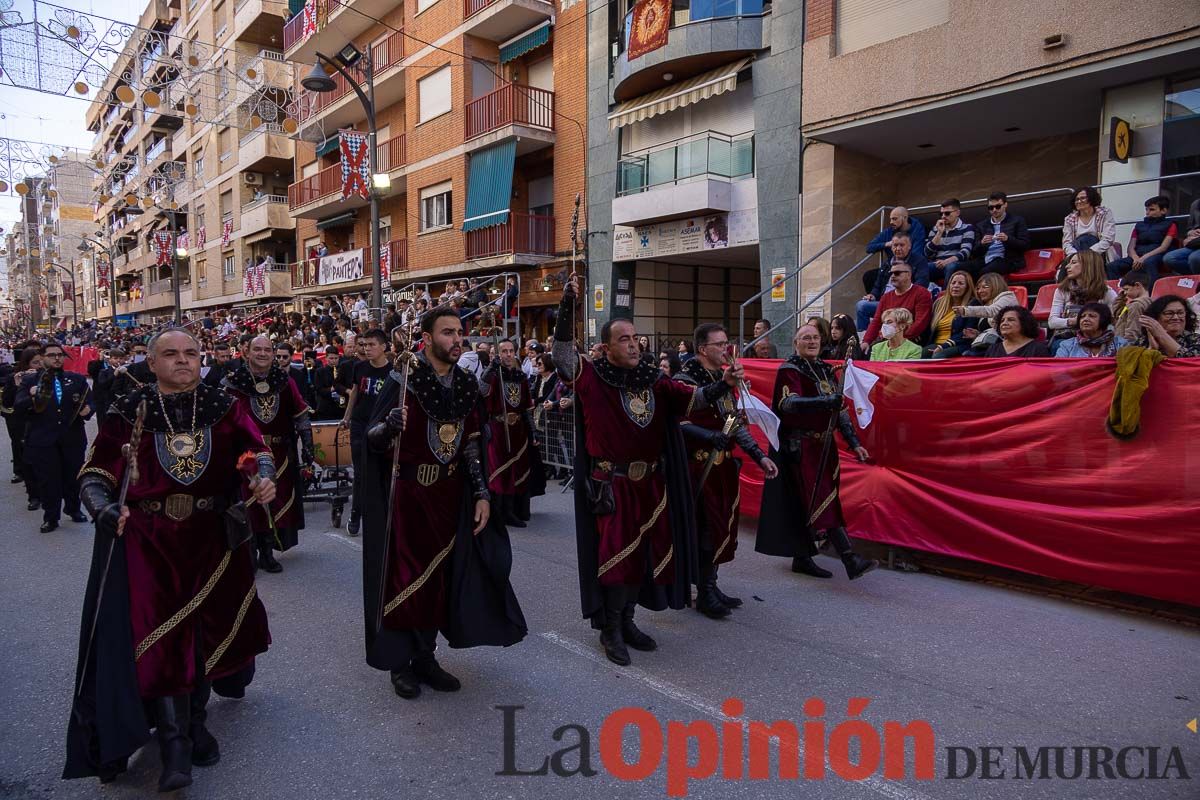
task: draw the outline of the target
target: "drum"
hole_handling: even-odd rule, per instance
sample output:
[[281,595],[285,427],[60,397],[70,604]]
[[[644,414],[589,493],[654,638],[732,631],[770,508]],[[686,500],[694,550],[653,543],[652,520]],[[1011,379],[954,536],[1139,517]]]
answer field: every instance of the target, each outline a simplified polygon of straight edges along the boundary
[[340,429],[338,421],[328,421],[324,422],[313,422],[311,426],[313,435],[314,455],[316,462],[323,467],[349,467],[352,463],[350,439],[350,433],[348,428]]

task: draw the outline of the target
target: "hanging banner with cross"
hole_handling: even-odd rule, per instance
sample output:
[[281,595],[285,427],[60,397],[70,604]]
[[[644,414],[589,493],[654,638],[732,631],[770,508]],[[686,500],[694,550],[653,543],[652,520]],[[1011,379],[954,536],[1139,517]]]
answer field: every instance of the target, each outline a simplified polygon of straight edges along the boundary
[[339,145],[341,157],[342,185],[342,200],[347,199],[356,194],[365,199],[369,199],[369,186],[371,165],[368,155],[368,138],[366,134],[350,130],[341,130],[339,134]]
[[231,241],[231,236],[233,227],[233,223],[232,219],[228,219],[223,222],[222,229],[222,247],[226,247],[230,245]]
[[206,245],[206,227],[203,225],[199,225],[197,233],[197,248],[203,250]]
[[154,245],[156,257],[156,266],[162,266],[170,263],[171,239],[171,235],[169,231],[159,231],[154,233]]
[[389,243],[386,243],[381,246],[379,258],[381,282],[386,283],[390,282],[391,258],[391,248]]
[[109,265],[97,259],[95,266],[96,282],[98,289],[108,289],[110,284]]

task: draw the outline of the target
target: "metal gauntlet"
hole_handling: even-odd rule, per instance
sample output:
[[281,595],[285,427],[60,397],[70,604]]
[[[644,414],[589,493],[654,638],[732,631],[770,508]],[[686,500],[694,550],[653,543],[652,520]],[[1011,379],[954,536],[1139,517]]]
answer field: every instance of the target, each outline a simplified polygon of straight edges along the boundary
[[270,452],[258,452],[256,459],[258,470],[258,478],[263,479],[274,481],[276,476],[276,466]]
[[92,517],[99,532],[111,537],[116,535],[121,510],[115,500],[115,488],[98,475],[88,473],[81,479],[79,490],[80,502]]
[[856,432],[853,424],[847,411],[842,410],[838,418],[838,428],[852,450],[861,446],[861,442]]
[[766,456],[762,450],[754,439],[747,426],[742,425],[736,428],[733,434],[734,439],[738,445],[756,464],[760,464]]
[[574,338],[573,324],[576,296],[573,292],[565,291],[560,302],[556,319],[553,337],[556,342],[573,342]]
[[718,380],[704,386],[697,390],[699,394],[698,401],[695,407],[699,408],[712,407],[722,397],[730,392],[732,387],[723,380]]
[[306,412],[295,419],[295,428],[301,444],[301,453],[304,466],[310,465],[314,459],[314,445],[311,424],[310,415]]
[[462,457],[468,473],[472,488],[472,492],[475,499],[489,499],[490,495],[483,471],[479,438],[472,438],[462,447]]
[[380,421],[370,427],[366,433],[368,444],[372,451],[378,453],[384,453],[390,448],[393,438],[393,434],[386,421]]
[[809,409],[831,409],[840,407],[842,403],[842,395],[838,394],[824,395],[818,395],[810,397],[793,394],[779,401],[779,412],[784,413],[794,413]]

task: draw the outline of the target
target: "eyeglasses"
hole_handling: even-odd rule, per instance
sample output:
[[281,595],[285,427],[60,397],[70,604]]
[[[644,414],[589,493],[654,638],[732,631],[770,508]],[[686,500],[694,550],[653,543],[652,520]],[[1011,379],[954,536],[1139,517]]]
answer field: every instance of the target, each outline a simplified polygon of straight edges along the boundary
[[723,341],[715,342],[709,342],[704,345],[706,347],[714,347],[722,349],[729,347],[730,342],[727,340]]
[[1003,204],[990,204],[986,207],[990,210],[999,210],[1003,208]]
[[1160,314],[1160,317],[1164,319],[1179,318],[1185,318],[1187,313],[1183,310],[1171,310],[1169,311],[1165,311]]

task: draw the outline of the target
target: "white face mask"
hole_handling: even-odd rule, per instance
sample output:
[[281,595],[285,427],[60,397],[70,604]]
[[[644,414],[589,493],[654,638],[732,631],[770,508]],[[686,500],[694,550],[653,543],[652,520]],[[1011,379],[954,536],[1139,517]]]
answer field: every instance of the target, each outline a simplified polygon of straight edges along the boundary
[[892,323],[884,323],[881,327],[881,336],[885,339],[890,339],[896,335],[898,328]]
[[138,354],[134,354],[133,359],[132,359],[134,363],[140,363],[145,360],[146,356],[140,353]]

